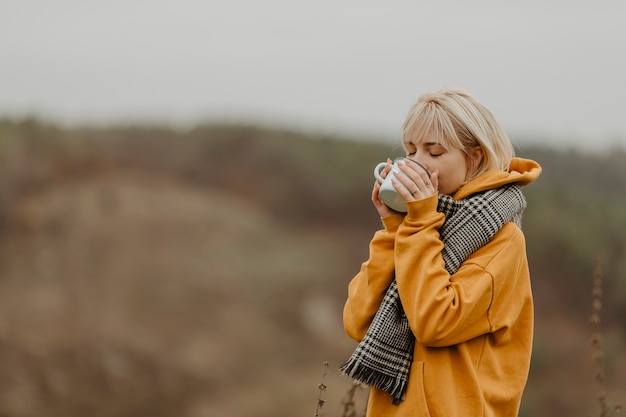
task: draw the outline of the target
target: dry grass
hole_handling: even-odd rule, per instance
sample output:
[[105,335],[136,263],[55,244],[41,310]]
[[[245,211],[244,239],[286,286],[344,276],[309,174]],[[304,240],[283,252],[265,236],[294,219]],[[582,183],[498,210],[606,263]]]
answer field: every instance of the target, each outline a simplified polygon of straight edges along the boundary
[[[20,416],[161,416],[198,417],[210,415],[247,416],[289,416],[307,409],[308,392],[319,358],[346,356],[351,345],[340,325],[341,299],[328,294],[327,263],[337,266],[347,263],[322,234],[287,231],[248,201],[224,192],[191,185],[156,175],[114,171],[57,182],[17,197],[8,215],[11,220],[1,241],[0,264],[0,414]],[[332,375],[330,381],[341,393],[348,383]],[[329,403],[330,411],[340,398],[332,393]]]

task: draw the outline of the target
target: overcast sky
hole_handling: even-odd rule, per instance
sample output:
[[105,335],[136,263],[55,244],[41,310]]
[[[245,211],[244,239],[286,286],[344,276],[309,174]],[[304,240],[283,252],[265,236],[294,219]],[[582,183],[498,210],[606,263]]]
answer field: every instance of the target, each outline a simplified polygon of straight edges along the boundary
[[315,0],[166,0],[0,0],[0,115],[36,114],[66,123],[152,121],[182,125],[209,120],[245,120],[399,140],[399,129],[409,108],[419,95],[450,85],[464,88],[489,107],[515,141],[530,136],[556,145],[573,144],[590,147],[616,143],[626,146],[626,0],[533,0],[519,1],[489,0],[423,1]]

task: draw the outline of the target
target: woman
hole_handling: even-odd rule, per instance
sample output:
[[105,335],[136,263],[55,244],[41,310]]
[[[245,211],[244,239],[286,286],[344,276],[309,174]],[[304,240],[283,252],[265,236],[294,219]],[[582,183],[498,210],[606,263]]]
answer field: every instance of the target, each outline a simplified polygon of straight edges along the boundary
[[[370,244],[370,256],[348,286],[348,298],[344,308],[344,326],[347,334],[360,343],[351,358],[342,368],[345,373],[371,386],[367,416],[442,416],[517,416],[530,364],[533,327],[533,304],[524,237],[519,225],[525,202],[519,188],[534,181],[542,170],[536,162],[515,157],[511,142],[488,110],[467,93],[456,89],[444,89],[436,93],[422,96],[411,109],[403,126],[402,137],[407,156],[427,168],[431,175],[414,163],[400,164],[394,187],[407,203],[407,214],[392,211],[379,197],[380,184],[375,182],[371,199],[385,227],[375,233]],[[391,168],[389,163],[381,174],[385,177]]]

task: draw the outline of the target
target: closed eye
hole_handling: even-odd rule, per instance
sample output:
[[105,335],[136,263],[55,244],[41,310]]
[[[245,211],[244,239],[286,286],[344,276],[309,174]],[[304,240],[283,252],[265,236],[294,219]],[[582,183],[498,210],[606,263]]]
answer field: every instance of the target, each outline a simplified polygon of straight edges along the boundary
[[405,142],[404,144],[404,148],[407,153],[407,156],[416,154],[417,150],[417,149],[414,143],[410,142]]

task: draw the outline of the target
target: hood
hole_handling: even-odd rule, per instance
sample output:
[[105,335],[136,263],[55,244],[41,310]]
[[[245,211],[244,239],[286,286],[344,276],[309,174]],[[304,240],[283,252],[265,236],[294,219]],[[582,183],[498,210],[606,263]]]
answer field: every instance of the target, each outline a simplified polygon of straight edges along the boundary
[[516,183],[523,187],[533,182],[540,176],[542,169],[538,163],[530,159],[516,158],[512,158],[508,171],[493,170],[488,171],[464,185],[454,194],[453,198],[457,200],[465,198],[475,193],[500,187],[507,184]]

